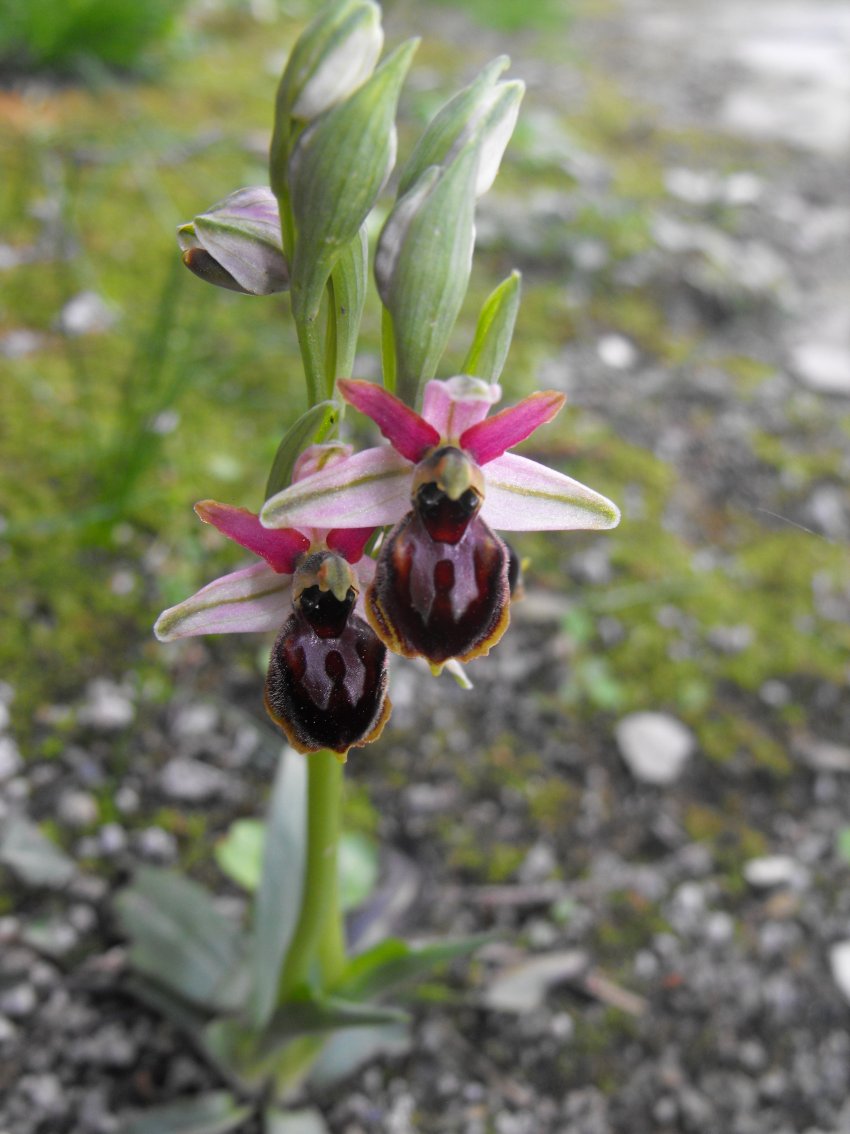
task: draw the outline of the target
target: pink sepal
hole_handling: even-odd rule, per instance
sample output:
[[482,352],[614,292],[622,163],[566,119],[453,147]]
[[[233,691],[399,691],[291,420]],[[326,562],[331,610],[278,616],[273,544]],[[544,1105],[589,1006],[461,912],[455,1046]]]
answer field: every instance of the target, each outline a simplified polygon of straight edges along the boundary
[[358,528],[382,526],[397,523],[410,508],[411,464],[390,445],[382,445],[356,454],[337,465],[325,469],[291,485],[267,501],[261,512],[261,522],[271,528],[301,526],[329,529],[347,526]]
[[621,518],[617,506],[605,497],[572,478],[532,460],[510,453],[496,458],[485,467],[485,496],[481,517],[494,529],[507,531],[607,529],[615,527]]
[[479,465],[485,465],[528,437],[539,427],[553,419],[565,403],[564,395],[554,391],[534,393],[519,403],[471,426],[460,436],[460,446],[474,458]]
[[270,530],[262,526],[257,515],[246,509],[218,503],[211,500],[204,500],[195,505],[195,511],[201,520],[214,526],[230,539],[263,558],[275,572],[282,574],[292,574],[299,556],[309,549],[310,541],[302,532],[291,528]]
[[435,447],[440,441],[440,433],[431,425],[400,400],[380,386],[369,381],[344,379],[338,382],[339,389],[346,401],[373,420],[398,453],[414,463],[420,461],[428,449]]
[[185,637],[213,633],[274,631],[280,629],[290,611],[291,578],[277,573],[264,563],[255,563],[249,567],[216,579],[185,601],[161,613],[153,629],[159,641],[169,641]]
[[360,528],[338,528],[330,530],[327,534],[326,541],[328,549],[339,553],[351,564],[357,563],[362,557],[366,544],[376,529],[372,526]]
[[501,399],[501,390],[499,386],[470,376],[460,375],[447,380],[431,380],[426,384],[423,399],[423,418],[439,432],[444,442],[455,442],[468,429],[485,418],[491,406]]

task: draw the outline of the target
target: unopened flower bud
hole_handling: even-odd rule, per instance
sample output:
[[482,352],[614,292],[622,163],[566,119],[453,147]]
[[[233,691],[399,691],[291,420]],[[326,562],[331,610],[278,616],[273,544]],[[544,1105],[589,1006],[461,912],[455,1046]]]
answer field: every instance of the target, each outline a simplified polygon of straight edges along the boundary
[[377,245],[374,270],[379,293],[392,318],[399,388],[412,399],[418,385],[434,376],[467,290],[474,244],[474,187],[477,175],[478,157],[475,145],[466,146],[447,168],[429,167],[405,197],[399,200],[385,223]]
[[248,294],[265,295],[286,290],[289,285],[289,269],[281,247],[281,233],[277,201],[268,187],[250,187],[238,190],[179,228],[177,236],[186,266],[201,278],[217,286]]
[[298,318],[312,318],[318,309],[326,282],[344,248],[354,240],[394,165],[396,145],[395,116],[400,89],[418,42],[413,39],[401,45],[355,93],[311,124],[300,137],[289,163],[289,185],[297,236],[293,268],[293,310]]
[[475,140],[479,146],[479,165],[474,194],[479,197],[490,188],[496,175],[505,149],[514,129],[525,87],[521,81],[497,83],[497,79],[509,64],[507,56],[500,56],[486,66],[473,83],[449,100],[440,110],[425,130],[400,176],[399,195],[404,195],[419,179],[430,165],[448,165],[466,145]]
[[351,2],[326,6],[298,40],[282,77],[280,109],[295,118],[309,121],[345,98],[360,86],[372,73],[382,50],[384,38],[380,22],[380,8],[370,0],[351,0]]

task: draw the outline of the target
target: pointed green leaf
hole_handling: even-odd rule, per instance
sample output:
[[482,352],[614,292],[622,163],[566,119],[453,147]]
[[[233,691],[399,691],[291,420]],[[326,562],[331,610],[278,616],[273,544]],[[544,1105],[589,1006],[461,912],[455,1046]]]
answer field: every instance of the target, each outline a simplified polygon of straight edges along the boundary
[[260,882],[265,834],[265,825],[262,821],[254,819],[242,819],[234,822],[223,839],[217,843],[214,852],[218,867],[238,885],[251,892],[256,891]]
[[299,139],[289,163],[292,208],[297,235],[291,282],[292,312],[298,323],[312,323],[317,317],[325,285],[342,250],[356,237],[388,176],[395,157],[395,112],[401,87],[419,40],[410,40],[398,47],[354,94],[315,120]]
[[332,1031],[342,1028],[363,1027],[405,1023],[409,1018],[406,1012],[394,1008],[357,1002],[341,997],[333,996],[286,1003],[277,1010],[266,1028],[258,1048],[259,1057],[266,1055],[283,1043],[302,1035]]
[[489,382],[497,382],[502,371],[511,343],[520,301],[520,273],[515,271],[489,295],[482,308],[472,345],[463,365],[461,373],[479,377]]
[[338,854],[339,876],[339,894],[341,909],[345,912],[354,909],[365,901],[373,891],[377,883],[379,874],[378,847],[374,840],[361,833],[355,832],[345,832],[340,837]]
[[323,441],[339,419],[339,407],[334,401],[323,401],[307,410],[288,430],[281,441],[274,459],[265,490],[265,500],[269,499],[291,483],[293,469],[298,457],[309,445]]
[[414,947],[399,939],[389,938],[353,958],[349,963],[340,982],[334,987],[334,994],[355,1001],[377,997],[394,987],[418,979],[435,967],[470,953],[492,939],[491,934],[482,934],[455,940],[441,941]]
[[200,886],[175,872],[153,867],[143,867],[137,873],[134,882],[116,897],[116,908],[120,925],[130,939],[130,962],[136,970],[157,983],[171,989],[190,1002],[210,1010],[233,1011],[241,1006],[245,998],[244,941],[240,927],[217,910],[212,896]]
[[329,377],[332,383],[339,377],[348,377],[352,375],[362,314],[367,291],[368,273],[368,241],[364,225],[357,235],[345,248],[336,263],[331,276],[334,302],[333,317],[335,327],[337,352],[334,371]]
[[450,98],[436,114],[421,136],[399,177],[398,196],[402,198],[422,175],[428,167],[445,165],[452,159],[454,148],[486,106],[496,81],[510,63],[509,57],[502,55],[488,63],[471,84]]
[[371,1061],[381,1056],[400,1056],[408,1053],[412,1046],[410,1026],[406,1024],[390,1024],[369,1028],[343,1029],[335,1033],[326,1044],[311,1071],[308,1080],[309,1086],[314,1090],[321,1093],[337,1085],[350,1077]]
[[247,1120],[253,1111],[250,1105],[239,1105],[233,1095],[226,1091],[214,1091],[164,1107],[154,1108],[136,1113],[125,1114],[121,1129],[123,1134],[224,1134],[235,1130]]
[[282,964],[294,934],[301,907],[305,866],[307,793],[307,764],[304,756],[286,748],[280,758],[269,804],[260,887],[255,900],[251,954],[252,985],[249,1002],[249,1016],[255,1027],[260,1027],[268,1021],[274,1008]]

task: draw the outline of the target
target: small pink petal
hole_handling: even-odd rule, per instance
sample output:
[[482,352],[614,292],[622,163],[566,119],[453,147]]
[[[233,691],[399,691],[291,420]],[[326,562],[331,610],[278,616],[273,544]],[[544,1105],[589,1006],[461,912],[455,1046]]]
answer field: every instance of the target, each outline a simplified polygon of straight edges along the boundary
[[339,553],[351,564],[357,563],[363,555],[365,547],[375,530],[374,526],[359,528],[338,528],[330,530],[327,534],[326,543],[328,548]]
[[553,391],[534,393],[519,403],[471,426],[460,436],[460,447],[472,455],[479,465],[485,465],[528,437],[539,427],[553,419],[562,407],[566,399],[563,394]]
[[437,430],[400,400],[375,383],[361,380],[339,380],[338,386],[345,400],[373,420],[398,453],[414,462],[420,461],[427,450],[439,444],[441,436]]
[[536,462],[515,454],[505,454],[488,463],[485,474],[485,498],[481,513],[483,519],[493,528],[506,531],[608,529],[619,524],[620,515],[618,507],[605,497],[570,477]]
[[288,529],[269,530],[262,526],[257,515],[246,509],[218,503],[211,500],[204,500],[195,505],[195,511],[201,520],[214,526],[230,539],[265,559],[276,572],[283,574],[292,574],[299,556],[309,549],[310,540],[300,531]]
[[185,637],[211,633],[276,631],[280,629],[289,613],[291,578],[277,573],[264,563],[256,563],[251,566],[217,579],[183,602],[163,612],[155,624],[154,631],[159,641],[169,641]]
[[423,400],[423,416],[440,434],[444,441],[456,441],[467,429],[485,418],[491,406],[501,399],[501,390],[499,386],[470,376],[460,375],[447,380],[432,380],[426,383]]
[[410,495],[413,466],[390,446],[381,446],[365,450],[331,468],[327,468],[290,486],[267,501],[260,514],[261,522],[271,528],[301,526],[326,528],[382,526],[395,523],[410,510]]

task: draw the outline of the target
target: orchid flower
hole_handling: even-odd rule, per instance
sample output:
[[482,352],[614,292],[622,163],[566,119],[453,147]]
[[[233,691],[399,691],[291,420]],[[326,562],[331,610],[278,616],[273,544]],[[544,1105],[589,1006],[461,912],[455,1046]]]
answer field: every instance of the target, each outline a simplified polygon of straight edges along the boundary
[[344,380],[338,386],[346,401],[372,418],[392,445],[369,449],[305,478],[268,500],[261,513],[261,523],[272,528],[301,522],[308,514],[323,523],[371,526],[396,525],[382,546],[375,577],[367,595],[366,612],[376,633],[393,650],[406,656],[422,656],[438,667],[451,658],[464,661],[488,652],[506,630],[509,617],[509,551],[493,530],[606,529],[619,523],[619,511],[611,501],[568,476],[507,451],[554,417],[566,399],[556,391],[539,392],[489,418],[486,413],[501,397],[500,387],[464,375],[445,381],[433,380],[425,386],[422,416],[374,383]]
[[[209,633],[276,631],[265,688],[266,708],[294,748],[304,753],[328,747],[343,757],[350,747],[363,745],[378,737],[388,717],[386,650],[359,613],[363,591],[374,575],[375,563],[362,552],[374,528],[324,528],[302,525],[272,531],[262,526],[257,515],[246,509],[206,500],[194,506],[199,518],[260,557],[260,562],[219,578],[160,615],[153,630],[161,641]],[[351,453],[349,445],[313,445],[297,460],[295,479],[344,461]]]

